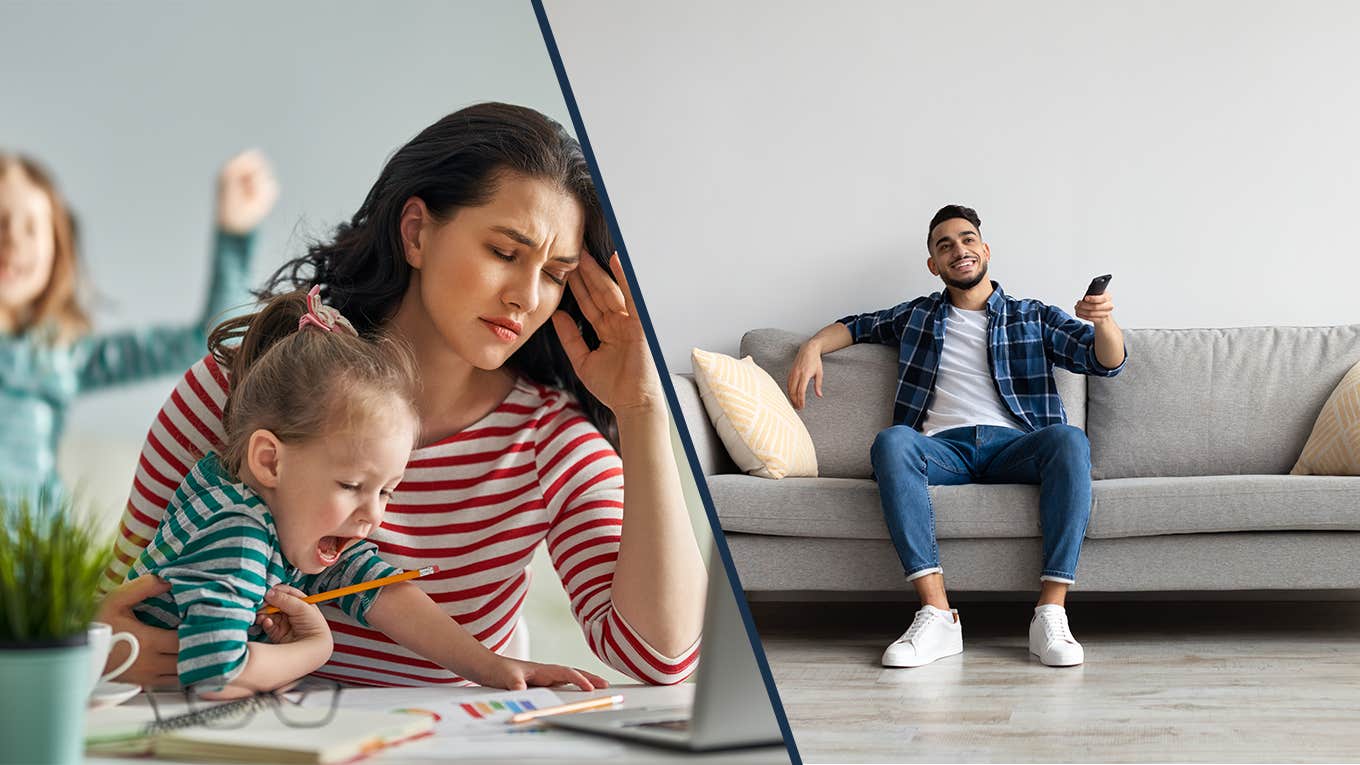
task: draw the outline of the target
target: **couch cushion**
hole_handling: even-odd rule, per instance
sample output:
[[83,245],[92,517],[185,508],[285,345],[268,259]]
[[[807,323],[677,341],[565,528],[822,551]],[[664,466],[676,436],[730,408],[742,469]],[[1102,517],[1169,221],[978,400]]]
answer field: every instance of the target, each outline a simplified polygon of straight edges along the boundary
[[1356,363],[1346,374],[1330,395],[1317,418],[1302,453],[1290,473],[1296,475],[1360,476],[1360,363]]
[[695,377],[705,409],[729,455],[744,472],[764,478],[814,477],[818,474],[815,449],[805,425],[797,415],[781,385],[776,382],[749,357],[738,360],[726,355],[694,348],[691,353]]
[[692,374],[672,374],[671,379],[681,411],[676,417],[677,425],[681,420],[688,433],[704,475],[740,472],[728,454],[708,416],[699,394],[698,386]]
[[1088,379],[1087,416],[1094,478],[1110,478],[1287,473],[1299,455],[1323,403],[1348,369],[1360,359],[1360,325],[1332,327],[1282,327],[1219,329],[1125,330],[1128,364],[1118,377]]
[[1360,530],[1360,478],[1252,475],[1117,479],[1098,481],[1093,484],[1094,510],[1087,532],[1088,538],[1114,538],[1170,534],[1255,531]]
[[[1093,482],[1093,510],[1087,538],[1116,538],[1170,534],[1257,531],[1360,530],[1360,477],[1207,476],[1186,478],[1105,480]],[[861,539],[888,539],[876,483],[867,479],[793,478],[775,481],[743,475],[709,476],[708,483],[724,531],[773,535]],[[938,538],[1040,537],[1037,486],[1009,484],[930,487]]]
[[[877,484],[870,479],[817,478],[788,478],[778,481],[743,475],[709,476],[708,485],[724,530],[788,536],[878,539],[889,539],[881,508]],[[1039,537],[1038,487],[1006,484],[931,487],[930,491],[935,512],[937,538]]]
[[[816,449],[819,476],[839,478],[869,478],[872,474],[869,451],[876,434],[892,424],[893,398],[897,383],[897,346],[858,344],[823,356],[823,398],[815,397],[810,385],[805,407],[799,414],[812,437]],[[746,333],[741,340],[740,354],[752,356],[755,362],[783,386],[799,347],[810,336],[776,329],[758,329]],[[1070,423],[1078,427],[1085,427],[1085,378],[1055,369],[1055,377]]]

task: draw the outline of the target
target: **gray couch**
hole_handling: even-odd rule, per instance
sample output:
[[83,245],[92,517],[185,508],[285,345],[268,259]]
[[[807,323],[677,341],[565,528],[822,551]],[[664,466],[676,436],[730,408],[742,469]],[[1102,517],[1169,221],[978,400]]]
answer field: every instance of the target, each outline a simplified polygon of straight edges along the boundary
[[[1116,378],[1083,377],[1055,370],[1069,421],[1087,432],[1091,445],[1094,506],[1077,574],[1077,589],[1090,591],[1349,590],[1360,589],[1360,477],[1288,476],[1326,399],[1348,369],[1360,359],[1360,325],[1343,326],[1125,331],[1128,365]],[[802,415],[816,446],[820,477],[769,480],[738,473],[706,415],[691,375],[673,375],[683,412],[744,587],[758,598],[804,597],[812,593],[859,593],[909,590],[884,523],[868,455],[875,434],[889,425],[896,378],[896,348],[864,344],[824,356],[824,399],[811,394]],[[1041,557],[1037,487],[1018,485],[932,487],[942,565],[952,591],[1036,591]],[[740,349],[782,385],[804,335],[768,329],[746,333]]]

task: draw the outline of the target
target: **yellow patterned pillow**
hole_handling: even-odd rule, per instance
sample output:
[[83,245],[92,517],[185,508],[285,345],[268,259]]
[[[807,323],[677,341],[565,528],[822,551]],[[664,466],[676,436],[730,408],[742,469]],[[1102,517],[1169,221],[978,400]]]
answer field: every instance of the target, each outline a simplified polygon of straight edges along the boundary
[[1356,363],[1344,376],[1324,405],[1300,457],[1291,471],[1291,475],[1360,475],[1360,363]]
[[813,477],[817,475],[816,455],[810,434],[786,397],[782,388],[748,356],[738,361],[732,357],[693,348],[692,359],[696,382],[706,410],[727,450],[740,469],[749,474],[766,478]]

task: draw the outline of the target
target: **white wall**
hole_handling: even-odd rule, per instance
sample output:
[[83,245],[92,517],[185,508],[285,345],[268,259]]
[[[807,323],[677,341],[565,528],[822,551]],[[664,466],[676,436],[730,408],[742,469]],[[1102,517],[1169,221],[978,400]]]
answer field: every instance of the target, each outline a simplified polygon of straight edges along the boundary
[[547,0],[550,19],[671,372],[688,370],[691,345],[733,354],[744,329],[772,326],[810,332],[847,313],[882,308],[941,287],[925,268],[925,225],[943,203],[965,203],[978,209],[993,253],[992,274],[1012,294],[1038,298],[1069,310],[1093,275],[1111,272],[1117,319],[1127,328],[1360,322],[1352,285],[1360,275],[1351,219],[1360,206],[1360,45],[1360,4],[1345,2],[1085,2],[1078,0],[951,2],[791,2],[634,4],[625,0]]

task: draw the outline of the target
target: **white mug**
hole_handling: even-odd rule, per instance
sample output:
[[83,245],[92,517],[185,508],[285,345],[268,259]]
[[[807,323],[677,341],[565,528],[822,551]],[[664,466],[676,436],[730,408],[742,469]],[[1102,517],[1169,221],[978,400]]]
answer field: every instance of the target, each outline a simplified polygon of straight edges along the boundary
[[[110,625],[106,623],[92,622],[88,631],[88,643],[90,647],[90,659],[89,692],[93,692],[96,687],[117,677],[133,665],[139,654],[139,645],[135,635],[125,632],[114,634]],[[106,673],[102,673],[113,645],[121,641],[126,641],[129,645],[130,651],[128,657],[118,666]]]

